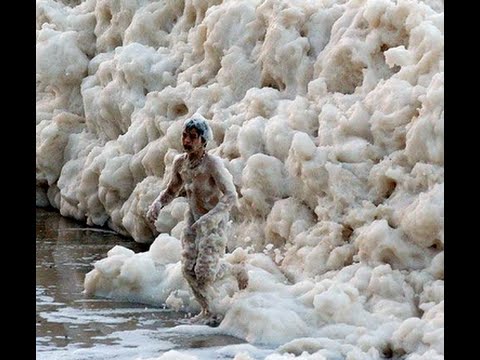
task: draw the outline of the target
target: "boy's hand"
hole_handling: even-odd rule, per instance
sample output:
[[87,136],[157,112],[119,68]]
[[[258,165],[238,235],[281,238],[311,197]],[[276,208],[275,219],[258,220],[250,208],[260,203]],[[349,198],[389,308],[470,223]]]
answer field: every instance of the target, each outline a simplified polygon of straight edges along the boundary
[[153,204],[149,207],[149,208],[146,215],[148,220],[149,221],[153,224],[156,220],[158,216],[159,212],[161,208],[160,204],[157,202]]
[[210,222],[210,219],[204,215],[205,216],[200,217],[192,226],[192,229],[196,231],[200,230],[203,228],[208,226]]
[[202,229],[203,228],[212,228],[216,225],[218,224],[218,219],[214,216],[207,214],[206,214],[202,216],[192,225],[192,230],[198,231]]

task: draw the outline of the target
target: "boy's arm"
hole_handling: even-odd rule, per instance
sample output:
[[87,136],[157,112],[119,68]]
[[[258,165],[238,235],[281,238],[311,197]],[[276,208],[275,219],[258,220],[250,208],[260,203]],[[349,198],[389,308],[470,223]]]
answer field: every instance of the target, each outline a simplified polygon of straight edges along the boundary
[[160,210],[171,202],[175,198],[179,191],[183,183],[182,179],[180,175],[180,169],[182,162],[182,154],[181,156],[176,157],[173,163],[173,166],[171,176],[167,186],[159,195],[150,206],[147,212],[147,217],[152,223],[156,221]]

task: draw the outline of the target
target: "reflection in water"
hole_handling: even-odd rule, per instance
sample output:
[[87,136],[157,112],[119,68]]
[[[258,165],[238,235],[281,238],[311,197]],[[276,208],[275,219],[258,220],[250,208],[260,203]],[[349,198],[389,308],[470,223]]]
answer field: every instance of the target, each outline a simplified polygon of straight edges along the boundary
[[91,229],[80,223],[63,217],[51,210],[37,209],[36,214],[36,313],[37,359],[51,359],[60,356],[64,359],[111,358],[120,359],[135,356],[147,356],[149,351],[156,356],[170,349],[208,347],[242,343],[237,339],[223,335],[195,336],[176,335],[172,333],[161,337],[161,329],[168,328],[185,323],[185,314],[149,305],[130,303],[86,296],[82,293],[85,274],[92,270],[94,262],[106,257],[109,250],[117,244],[130,249],[137,253],[147,251],[149,246],[121,236],[107,229]]

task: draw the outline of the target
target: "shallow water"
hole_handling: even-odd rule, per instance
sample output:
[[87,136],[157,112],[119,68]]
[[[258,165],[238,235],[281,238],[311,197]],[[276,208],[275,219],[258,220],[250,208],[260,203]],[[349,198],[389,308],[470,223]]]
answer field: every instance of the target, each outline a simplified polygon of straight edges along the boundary
[[[106,257],[107,252],[115,245],[121,245],[137,252],[148,251],[148,246],[140,244],[106,229],[89,228],[84,224],[63,217],[53,210],[37,209],[36,214],[36,359],[131,359],[157,357],[171,349],[194,355],[201,359],[231,359],[236,351],[252,350],[251,346],[236,338],[219,334],[218,330],[204,326],[178,326],[186,324],[185,314],[149,305],[117,301],[83,295],[83,283],[85,274],[92,270],[94,262]],[[270,351],[254,348],[252,356],[260,359]]]

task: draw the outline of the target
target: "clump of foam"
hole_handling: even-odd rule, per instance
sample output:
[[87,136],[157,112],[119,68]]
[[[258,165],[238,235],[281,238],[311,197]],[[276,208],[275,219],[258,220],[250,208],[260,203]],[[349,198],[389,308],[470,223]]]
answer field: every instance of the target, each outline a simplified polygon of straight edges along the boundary
[[217,283],[217,306],[226,315],[220,331],[259,343],[279,345],[278,351],[266,358],[286,359],[296,354],[305,359],[337,357],[351,360],[399,356],[411,359],[443,359],[444,203],[444,113],[443,2],[434,0],[294,1],[137,1],[89,0],[70,6],[51,0],[37,0],[37,12],[37,172],[37,206],[54,206],[64,215],[109,228],[152,246],[148,252],[137,254],[116,247],[84,278],[87,293],[196,311],[197,305],[180,271],[180,239],[187,202],[182,196],[163,209],[154,225],[145,220],[148,206],[164,187],[175,156],[182,151],[180,137],[184,121],[197,114],[206,118],[213,132],[207,150],[219,156],[231,173],[240,198],[238,207],[232,211],[225,261],[246,264],[252,282],[240,293],[230,276]]

